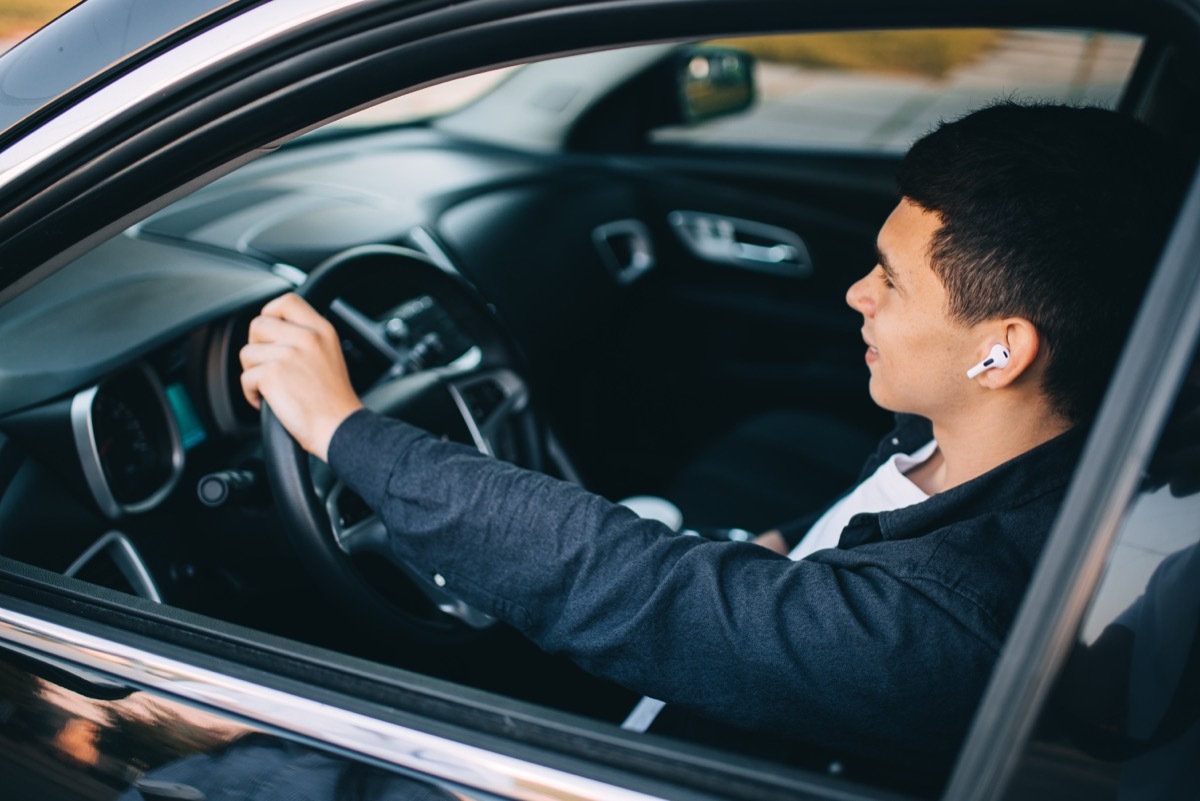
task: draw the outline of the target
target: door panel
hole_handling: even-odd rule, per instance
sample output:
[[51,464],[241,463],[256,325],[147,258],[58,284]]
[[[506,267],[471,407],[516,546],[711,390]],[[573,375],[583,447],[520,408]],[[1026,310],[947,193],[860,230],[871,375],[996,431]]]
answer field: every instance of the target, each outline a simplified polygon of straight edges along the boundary
[[[772,410],[814,410],[881,433],[891,418],[872,404],[867,390],[868,372],[862,360],[861,316],[846,305],[845,290],[873,266],[875,233],[895,202],[891,175],[896,162],[893,158],[836,159],[836,164],[822,164],[823,159],[766,159],[762,155],[708,154],[641,158],[639,164],[654,178],[641,181],[642,211],[655,244],[656,270],[636,284],[618,320],[612,321],[602,374],[630,376],[628,380],[594,390],[612,396],[608,408],[633,406],[642,410],[624,423],[634,431],[631,441],[659,444],[627,455],[626,461],[647,471],[632,489],[645,491],[657,477],[671,474],[708,443],[743,419]],[[772,247],[785,250],[779,264],[749,265],[744,257],[767,258]],[[726,248],[726,259],[703,252],[706,247]],[[719,240],[697,247],[695,236]],[[694,231],[699,225],[717,229],[708,234]],[[847,180],[847,163],[859,180]]]

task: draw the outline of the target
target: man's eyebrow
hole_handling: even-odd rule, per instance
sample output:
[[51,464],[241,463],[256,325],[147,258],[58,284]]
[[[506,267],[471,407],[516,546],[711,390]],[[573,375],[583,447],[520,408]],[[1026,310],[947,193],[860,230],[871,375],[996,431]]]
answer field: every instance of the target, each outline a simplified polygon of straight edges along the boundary
[[890,264],[886,256],[880,248],[877,242],[874,247],[877,264],[881,267],[888,279],[895,283],[898,277],[895,271]]

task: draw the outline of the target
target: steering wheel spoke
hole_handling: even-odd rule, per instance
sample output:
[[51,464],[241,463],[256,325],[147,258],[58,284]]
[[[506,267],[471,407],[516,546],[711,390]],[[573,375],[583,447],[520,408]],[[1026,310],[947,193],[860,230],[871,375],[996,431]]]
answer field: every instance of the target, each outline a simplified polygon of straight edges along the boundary
[[497,622],[494,617],[474,608],[442,589],[444,581],[440,575],[429,577],[401,560],[392,560],[394,564],[408,577],[415,587],[443,613],[462,622],[473,629],[482,629],[489,628]]
[[510,419],[526,411],[529,401],[528,387],[516,373],[506,368],[498,368],[474,373],[451,381],[449,387],[450,394],[469,431],[473,444],[485,455],[510,459],[514,446],[508,440],[511,435]]
[[338,547],[346,554],[374,553],[384,557],[404,574],[423,595],[440,611],[475,629],[486,628],[495,623],[495,618],[466,604],[443,589],[444,581],[439,582],[440,576],[429,576],[395,556],[389,546],[390,536],[382,520],[370,510],[358,495],[338,480],[326,496],[325,505]]
[[403,419],[429,429],[433,422],[417,419],[429,415],[439,404],[438,396],[444,392],[444,373],[435,369],[406,375],[402,374],[377,385],[360,398],[368,409],[383,415]]
[[336,543],[341,550],[348,555],[366,552],[388,555],[388,533],[383,523],[357,494],[345,486],[341,481],[337,481],[325,497],[325,507]]

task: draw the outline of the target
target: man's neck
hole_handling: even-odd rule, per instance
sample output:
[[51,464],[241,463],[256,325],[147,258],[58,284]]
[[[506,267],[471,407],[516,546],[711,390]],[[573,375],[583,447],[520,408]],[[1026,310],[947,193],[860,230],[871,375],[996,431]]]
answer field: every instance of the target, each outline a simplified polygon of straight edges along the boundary
[[988,412],[953,416],[933,421],[933,429],[938,448],[930,459],[908,473],[908,478],[929,495],[936,494],[973,479],[1059,435],[1072,427],[1069,422],[1054,412],[1043,402],[1008,404],[1009,408],[991,408]]

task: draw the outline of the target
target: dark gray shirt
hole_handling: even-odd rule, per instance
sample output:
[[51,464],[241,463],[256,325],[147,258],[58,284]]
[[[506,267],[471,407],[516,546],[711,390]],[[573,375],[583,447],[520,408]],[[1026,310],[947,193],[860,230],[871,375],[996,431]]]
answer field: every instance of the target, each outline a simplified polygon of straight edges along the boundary
[[[586,669],[636,691],[740,728],[773,733],[864,756],[943,763],[956,751],[1009,628],[1064,491],[1082,440],[1081,432],[1071,431],[967,483],[900,510],[854,516],[838,545],[796,562],[756,545],[680,536],[576,485],[525,470],[364,410],[352,415],[336,432],[329,449],[331,467],[386,521],[395,555],[445,580],[446,588],[470,604],[510,623],[547,651],[565,653]],[[903,415],[864,468],[865,476],[894,452],[910,452],[931,439],[929,422]]]

